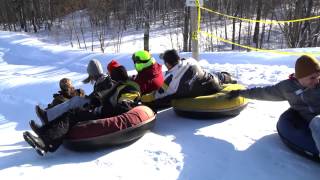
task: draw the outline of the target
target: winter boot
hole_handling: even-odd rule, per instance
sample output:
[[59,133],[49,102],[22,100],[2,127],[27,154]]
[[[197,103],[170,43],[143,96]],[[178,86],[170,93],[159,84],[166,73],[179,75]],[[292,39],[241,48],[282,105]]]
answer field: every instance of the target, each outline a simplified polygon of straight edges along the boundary
[[29,124],[31,128],[34,132],[35,133],[39,136],[40,136],[41,132],[41,126],[38,124],[33,120],[32,119],[29,123]]
[[39,118],[41,121],[43,125],[48,124],[48,119],[46,111],[41,109],[39,105],[36,105],[35,108],[36,113]]
[[234,80],[230,73],[226,72],[221,72],[221,74],[223,77],[223,83],[226,84],[236,84],[237,82],[237,80]]
[[38,137],[32,135],[30,132],[27,131],[23,133],[23,136],[25,140],[29,145],[33,147],[40,156],[44,156],[47,152],[48,151],[46,146],[42,139]]

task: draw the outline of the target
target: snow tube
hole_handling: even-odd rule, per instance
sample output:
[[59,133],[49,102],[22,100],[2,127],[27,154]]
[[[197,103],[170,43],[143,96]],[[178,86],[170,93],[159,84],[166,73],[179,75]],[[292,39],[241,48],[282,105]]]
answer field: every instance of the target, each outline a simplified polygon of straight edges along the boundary
[[156,100],[157,101],[149,102],[142,102],[144,106],[145,105],[149,107],[156,112],[166,109],[171,108],[171,101],[166,101],[160,102]]
[[249,101],[245,98],[241,97],[235,98],[230,100],[226,98],[226,94],[232,90],[244,89],[245,87],[239,84],[224,84],[222,91],[211,95],[194,97],[195,98],[184,98],[172,100],[172,106],[175,112],[179,115],[187,117],[196,118],[214,118],[228,116],[235,116],[239,114],[246,106]]
[[292,109],[289,109],[286,111],[281,115],[277,124],[277,130],[280,137],[283,142],[291,149],[299,154],[304,156],[310,159],[320,162],[319,152],[316,147],[315,143],[313,140],[307,121],[302,119],[302,117],[296,111]]
[[129,111],[120,115],[108,118],[87,121],[79,123],[71,129],[64,140],[64,144],[67,148],[75,150],[90,150],[102,147],[107,146],[117,145],[131,142],[141,137],[154,126],[156,117],[155,113],[147,106],[137,106]]
[[158,111],[172,107],[171,106],[171,99],[167,98],[160,99],[162,100],[160,101],[154,99],[154,94],[152,93],[148,93],[150,94],[145,94],[141,96],[141,103],[149,107],[155,111],[157,112]]

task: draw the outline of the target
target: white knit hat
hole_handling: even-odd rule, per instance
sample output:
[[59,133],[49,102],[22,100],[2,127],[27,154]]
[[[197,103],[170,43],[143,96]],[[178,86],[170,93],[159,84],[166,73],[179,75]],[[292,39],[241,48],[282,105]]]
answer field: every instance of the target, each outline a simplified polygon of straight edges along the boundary
[[103,74],[103,69],[101,63],[98,61],[100,60],[92,59],[87,66],[87,72],[89,76],[82,82],[86,83],[90,82],[90,79],[91,81],[93,77],[97,77]]

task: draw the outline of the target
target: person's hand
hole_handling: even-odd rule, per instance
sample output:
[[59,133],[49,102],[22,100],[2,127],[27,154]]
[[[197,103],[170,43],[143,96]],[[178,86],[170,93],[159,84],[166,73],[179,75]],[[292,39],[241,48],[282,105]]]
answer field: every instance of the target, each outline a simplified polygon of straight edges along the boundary
[[101,102],[99,96],[94,93],[93,93],[88,96],[90,100],[90,105],[95,106],[93,107],[97,107],[101,105]]
[[121,100],[123,101],[119,102],[118,106],[119,104],[119,108],[120,107],[123,109],[127,110],[127,111],[131,109],[135,106],[137,105],[132,101],[130,100]]
[[129,77],[129,79],[134,81],[136,79],[136,75],[131,75],[133,76]]
[[143,103],[147,103],[151,102],[155,100],[155,99],[154,95],[155,96],[154,92],[150,92],[152,93],[142,95],[141,98],[141,102]]
[[236,98],[240,96],[240,90],[234,90],[230,91],[230,92],[225,95],[227,95],[227,99],[231,100],[232,99]]

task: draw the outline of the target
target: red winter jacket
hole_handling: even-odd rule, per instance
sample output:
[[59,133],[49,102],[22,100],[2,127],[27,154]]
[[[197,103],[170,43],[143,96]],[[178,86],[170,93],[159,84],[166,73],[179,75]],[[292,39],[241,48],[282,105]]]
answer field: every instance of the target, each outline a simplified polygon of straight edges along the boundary
[[138,73],[133,79],[135,82],[139,84],[141,92],[141,94],[144,94],[149,93],[160,88],[163,85],[164,79],[162,71],[162,67],[160,64],[156,63],[151,66],[139,72]]

